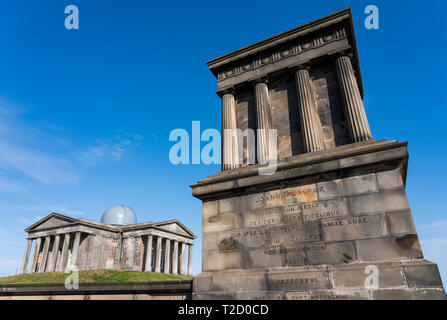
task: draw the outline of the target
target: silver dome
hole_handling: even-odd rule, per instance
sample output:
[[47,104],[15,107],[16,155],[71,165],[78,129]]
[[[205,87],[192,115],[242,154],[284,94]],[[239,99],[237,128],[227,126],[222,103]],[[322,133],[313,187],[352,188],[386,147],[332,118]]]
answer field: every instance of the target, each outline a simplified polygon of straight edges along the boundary
[[105,224],[120,226],[127,225],[136,224],[137,220],[135,212],[130,208],[126,206],[122,205],[120,206],[116,206],[112,207],[105,211],[100,221]]

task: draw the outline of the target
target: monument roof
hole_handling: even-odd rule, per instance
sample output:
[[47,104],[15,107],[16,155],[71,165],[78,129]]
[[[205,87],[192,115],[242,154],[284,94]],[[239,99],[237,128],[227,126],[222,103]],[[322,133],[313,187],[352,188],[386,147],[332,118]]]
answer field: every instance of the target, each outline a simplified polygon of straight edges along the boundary
[[57,213],[51,213],[25,229],[26,232],[30,233],[40,231],[51,230],[71,226],[81,225],[93,228],[101,229],[113,232],[126,232],[144,229],[158,229],[169,232],[182,235],[191,238],[196,238],[196,235],[178,220],[176,219],[158,222],[145,222],[136,224],[119,226],[115,225],[111,225],[83,218],[73,218]]
[[279,48],[283,47],[285,43],[293,41],[297,39],[303,39],[324,29],[329,29],[333,26],[339,24],[343,24],[348,34],[349,40],[349,48],[351,51],[359,87],[360,92],[362,96],[364,95],[358,56],[357,48],[354,31],[351,8],[349,7],[291,29],[254,43],[218,57],[207,61],[207,65],[220,82],[219,73],[224,69],[250,57],[268,52],[275,48]]

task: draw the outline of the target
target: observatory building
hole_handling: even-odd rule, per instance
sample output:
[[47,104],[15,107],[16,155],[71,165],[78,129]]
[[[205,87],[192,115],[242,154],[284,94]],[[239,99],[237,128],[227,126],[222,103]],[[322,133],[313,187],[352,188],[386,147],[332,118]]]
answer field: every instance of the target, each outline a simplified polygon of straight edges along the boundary
[[172,220],[160,222],[149,222],[137,223],[136,215],[131,208],[124,206],[115,206],[105,211],[100,222],[80,218],[76,219],[56,213],[52,213],[24,230],[28,233],[26,249],[21,268],[21,273],[54,272],[64,272],[75,269],[80,270],[111,269],[156,272],[186,275],[192,275],[192,246],[196,236],[178,220]]

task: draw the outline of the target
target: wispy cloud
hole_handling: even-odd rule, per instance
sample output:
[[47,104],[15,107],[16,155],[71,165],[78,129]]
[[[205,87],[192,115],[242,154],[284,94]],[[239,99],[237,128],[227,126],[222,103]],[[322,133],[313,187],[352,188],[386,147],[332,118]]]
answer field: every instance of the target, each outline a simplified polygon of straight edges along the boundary
[[126,132],[120,131],[115,137],[106,139],[102,138],[96,139],[96,144],[87,148],[87,149],[83,151],[78,154],[78,159],[84,163],[90,165],[94,165],[104,161],[115,161],[123,159],[129,152],[131,147],[136,144],[136,142],[142,139],[142,136],[135,134],[131,134]]
[[[54,212],[72,216],[83,216],[84,214],[85,213],[79,210],[69,208],[64,206],[42,205],[40,206],[15,206],[16,209],[19,209],[25,211],[34,212],[38,212],[45,215]],[[39,219],[45,217],[43,216],[37,216],[35,220],[33,220],[34,222]]]
[[25,192],[26,190],[22,185],[16,182],[10,181],[0,176],[0,192],[7,193],[18,193]]
[[0,141],[0,168],[7,171],[12,171],[18,174],[22,174],[28,176],[46,184],[63,183],[74,183],[79,181],[79,174],[67,160],[46,154],[41,151],[32,148],[10,144],[4,141]]
[[[131,149],[143,136],[119,130],[117,134],[110,138],[99,138],[90,146],[80,146],[63,137],[63,129],[48,123],[44,120],[34,121],[28,120],[26,111],[4,97],[0,97],[0,191],[19,192],[23,189],[23,179],[30,179],[45,184],[72,184],[81,181],[82,164],[95,165],[108,161],[118,161],[128,156]],[[16,181],[2,178],[1,173],[2,171],[13,177],[17,177]]]
[[[33,179],[45,184],[70,183],[76,183],[79,179],[79,173],[66,157],[58,146],[59,142],[44,125],[38,126],[26,120],[25,116],[26,112],[4,97],[0,97],[0,169],[9,174],[15,176]],[[9,182],[3,181],[4,187],[12,187],[17,190],[18,185],[14,186]]]
[[420,229],[423,230],[431,230],[441,228],[447,228],[447,219],[443,219],[443,220],[436,221],[426,225],[421,226]]

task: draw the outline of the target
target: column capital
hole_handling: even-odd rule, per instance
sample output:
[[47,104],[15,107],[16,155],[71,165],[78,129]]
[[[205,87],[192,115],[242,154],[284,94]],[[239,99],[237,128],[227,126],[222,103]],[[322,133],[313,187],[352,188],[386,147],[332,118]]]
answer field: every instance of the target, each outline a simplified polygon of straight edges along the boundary
[[230,94],[234,96],[236,93],[236,91],[234,87],[230,87],[226,88],[216,91],[216,93],[219,97],[223,98],[224,95]]
[[310,63],[308,62],[307,62],[296,66],[295,68],[294,66],[294,73],[299,72],[297,71],[304,70],[309,71],[310,67]]
[[351,51],[345,50],[330,54],[329,57],[332,61],[335,61],[340,58],[345,57],[349,58],[350,59],[354,59],[354,55]]
[[267,84],[268,86],[269,82],[269,78],[268,75],[265,75],[250,81],[250,83],[254,86],[258,85],[259,84]]

